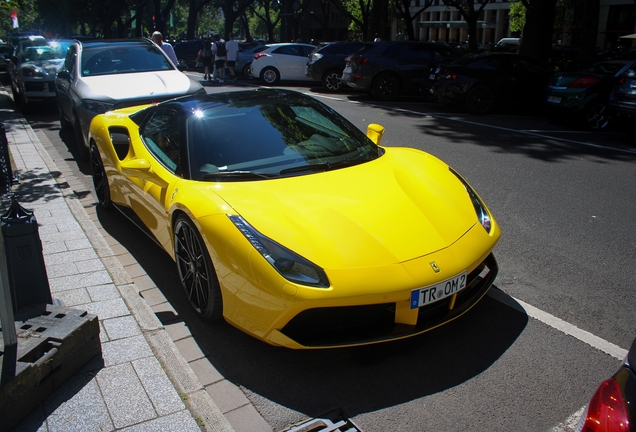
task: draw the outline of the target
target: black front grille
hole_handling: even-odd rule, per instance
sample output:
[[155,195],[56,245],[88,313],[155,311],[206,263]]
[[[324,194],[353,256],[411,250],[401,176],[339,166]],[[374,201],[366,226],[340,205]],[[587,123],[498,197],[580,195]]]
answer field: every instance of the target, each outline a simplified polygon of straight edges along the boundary
[[160,103],[166,100],[173,99],[174,96],[167,97],[159,98],[161,97],[145,99],[131,100],[123,101],[116,103],[113,109],[118,109],[141,105]]
[[499,269],[494,257],[491,253],[477,268],[468,275],[468,286],[457,295],[453,309],[449,310],[450,297],[419,309],[417,322],[415,326],[395,323],[395,303],[356,306],[317,308],[303,311],[291,320],[280,332],[306,347],[339,346],[360,343],[370,343],[418,334],[451,320],[463,314],[481,299],[493,283]]

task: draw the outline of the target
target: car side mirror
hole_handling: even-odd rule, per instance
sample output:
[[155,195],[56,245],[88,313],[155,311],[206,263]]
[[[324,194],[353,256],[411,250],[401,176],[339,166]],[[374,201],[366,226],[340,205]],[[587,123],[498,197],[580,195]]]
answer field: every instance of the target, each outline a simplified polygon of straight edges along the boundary
[[188,64],[183,63],[179,63],[177,66],[178,70],[180,70],[182,72],[187,71],[189,69],[187,65]]
[[127,176],[139,178],[156,184],[164,189],[169,184],[163,180],[154,173],[148,160],[140,158],[141,159],[134,159],[122,161],[120,166],[123,174]]
[[368,128],[367,129],[367,137],[372,140],[375,144],[379,146],[381,142],[385,129],[384,127],[378,124],[369,124]]
[[61,79],[68,80],[70,80],[70,72],[67,70],[61,70],[57,73],[57,77]]

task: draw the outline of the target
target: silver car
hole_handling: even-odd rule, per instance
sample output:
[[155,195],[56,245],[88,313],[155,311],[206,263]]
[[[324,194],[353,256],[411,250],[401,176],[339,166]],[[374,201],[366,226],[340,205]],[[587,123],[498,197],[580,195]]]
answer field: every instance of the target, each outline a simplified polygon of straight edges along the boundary
[[56,74],[63,64],[68,48],[71,44],[72,40],[58,40],[39,45],[21,46],[11,74],[11,83],[14,100],[22,112],[27,112],[33,105],[41,103],[54,102],[56,97],[55,84]]
[[87,137],[91,120],[97,115],[108,111],[125,107],[159,102],[181,96],[206,93],[200,83],[184,74],[175,67],[161,48],[148,39],[141,39],[75,41],[68,50],[63,67],[57,74],[56,83],[57,99],[61,125],[62,129],[74,129],[79,159],[88,160],[88,146]]

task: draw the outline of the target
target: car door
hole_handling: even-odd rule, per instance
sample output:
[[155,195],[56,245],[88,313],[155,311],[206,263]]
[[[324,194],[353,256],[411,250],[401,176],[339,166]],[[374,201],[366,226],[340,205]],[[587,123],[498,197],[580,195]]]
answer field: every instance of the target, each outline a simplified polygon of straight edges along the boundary
[[76,70],[77,56],[77,45],[73,44],[69,48],[66,55],[64,63],[56,77],[56,91],[60,114],[70,121],[72,121],[72,109],[71,86],[77,72]]
[[530,58],[519,56],[514,56],[509,63],[510,85],[508,94],[509,100],[516,102],[523,105],[537,105],[543,102],[545,91],[549,78],[552,73],[547,66]]
[[178,191],[178,185],[183,179],[182,173],[185,169],[185,139],[180,126],[180,116],[176,111],[168,109],[158,109],[149,115],[148,121],[144,122],[140,130],[140,140],[133,143],[135,159],[124,161],[121,165],[122,174],[125,179],[122,185],[122,192],[126,197],[127,203],[148,230],[166,250],[170,250],[171,238],[169,223],[169,217],[167,213],[172,198]]
[[314,47],[305,46],[305,45],[290,44],[279,47],[272,52],[276,66],[280,73],[281,80],[307,80],[308,78],[305,74],[305,70],[309,55]]

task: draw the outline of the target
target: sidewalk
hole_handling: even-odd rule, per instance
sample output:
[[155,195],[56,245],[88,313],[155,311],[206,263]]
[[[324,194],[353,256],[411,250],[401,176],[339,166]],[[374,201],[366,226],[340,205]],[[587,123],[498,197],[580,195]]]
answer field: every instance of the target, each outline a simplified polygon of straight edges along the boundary
[[[12,99],[0,86],[0,121],[5,126],[10,152],[17,168],[20,184],[13,186],[20,205],[33,212],[37,220],[52,297],[61,301],[64,306],[86,311],[99,317],[102,355],[95,357],[12,430],[17,431],[219,431],[223,432],[235,430],[201,382],[151,308],[140,295],[139,289],[99,230],[65,178],[25,119],[14,110]],[[265,430],[261,422],[258,430]]]

